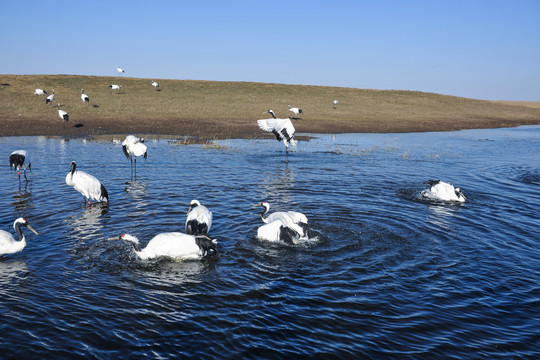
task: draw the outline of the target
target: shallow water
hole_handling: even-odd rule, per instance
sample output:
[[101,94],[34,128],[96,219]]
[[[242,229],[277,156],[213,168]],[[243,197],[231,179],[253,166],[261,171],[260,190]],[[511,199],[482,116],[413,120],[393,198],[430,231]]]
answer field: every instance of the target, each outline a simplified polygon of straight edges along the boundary
[[[540,184],[540,126],[518,128],[418,134],[358,134],[315,137],[299,143],[297,149],[286,158],[282,144],[272,140],[228,140],[212,146],[181,146],[167,139],[147,139],[148,161],[139,161],[136,180],[131,179],[130,167],[118,141],[91,141],[33,137],[0,138],[0,154],[6,161],[0,175],[0,229],[11,230],[14,219],[23,215],[40,234],[26,233],[29,243],[22,252],[0,258],[0,352],[7,358],[166,358],[184,356],[207,358],[446,358],[538,358],[540,256],[538,252]],[[186,213],[191,199],[198,199],[214,213],[211,235],[219,239],[219,254],[199,261],[138,261],[128,243],[106,240],[127,232],[147,241],[158,232],[183,231]],[[275,210],[302,210],[309,218],[315,241],[298,246],[261,242],[255,238],[260,209],[251,206],[265,198]],[[94,174],[106,185],[111,201],[108,207],[84,204],[82,196],[64,182],[73,159],[81,170]],[[467,198],[465,205],[433,204],[417,199],[428,179],[440,179],[461,187]],[[32,153],[32,171],[19,192],[17,175],[7,167],[9,153],[22,148]]]

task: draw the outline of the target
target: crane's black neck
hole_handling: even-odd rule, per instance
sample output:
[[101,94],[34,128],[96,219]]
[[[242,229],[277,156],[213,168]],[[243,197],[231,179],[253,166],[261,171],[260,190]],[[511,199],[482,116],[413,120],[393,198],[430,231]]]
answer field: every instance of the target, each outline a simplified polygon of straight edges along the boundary
[[75,171],[76,167],[76,163],[74,162],[72,162],[71,167],[71,172],[72,176]]
[[19,237],[19,241],[22,241],[24,238],[24,234],[23,234],[21,229],[22,223],[19,223],[19,222],[15,225],[15,229]]

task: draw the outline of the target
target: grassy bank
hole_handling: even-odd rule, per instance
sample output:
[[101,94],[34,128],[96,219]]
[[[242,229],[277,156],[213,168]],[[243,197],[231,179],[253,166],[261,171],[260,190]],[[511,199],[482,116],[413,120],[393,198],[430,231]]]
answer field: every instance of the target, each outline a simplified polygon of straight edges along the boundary
[[[225,82],[153,79],[160,83],[158,91],[151,86],[151,79],[116,77],[53,75],[0,75],[0,136],[25,135],[75,135],[117,133],[138,133],[192,135],[210,139],[267,136],[257,128],[256,119],[270,117],[264,111],[272,108],[278,117],[294,116],[288,111],[287,104],[303,108],[302,120],[295,122],[297,132],[332,133],[351,132],[391,132],[436,131],[540,124],[540,107],[533,103],[483,101],[422,92],[369,90],[348,88],[240,82]],[[55,88],[55,102],[45,106],[45,96],[33,95],[34,88],[42,88],[50,94]],[[70,121],[65,128],[57,112],[57,101],[70,116]],[[82,87],[90,98],[90,104],[81,102],[80,93]],[[123,85],[120,91],[112,91],[107,87],[111,84]],[[337,108],[332,105],[333,99],[340,100]]]

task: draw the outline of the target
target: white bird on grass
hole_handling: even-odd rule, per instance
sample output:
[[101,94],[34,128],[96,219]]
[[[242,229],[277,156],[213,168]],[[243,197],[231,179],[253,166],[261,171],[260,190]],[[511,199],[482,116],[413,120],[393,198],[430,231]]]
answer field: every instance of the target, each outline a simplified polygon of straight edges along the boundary
[[0,229],[0,255],[16,253],[22,251],[26,245],[26,239],[21,229],[22,226],[26,227],[37,235],[39,234],[28,224],[28,222],[22,217],[15,220],[13,227],[15,231],[19,237],[19,241],[16,241],[14,237],[10,233]]
[[112,84],[108,86],[110,87],[109,88],[113,90],[117,90],[122,89],[122,86],[121,85]]
[[46,104],[51,103],[52,103],[52,102],[54,99],[55,96],[54,92],[54,88],[52,91],[52,94],[48,96],[47,96],[46,100]]
[[63,110],[60,109],[61,105],[62,104],[58,103],[58,112],[59,116],[63,121],[64,119],[64,124],[65,126],[65,122],[69,121],[69,116],[67,112]]
[[132,135],[128,135],[122,143],[122,149],[126,157],[130,159],[132,168],[133,168],[133,160],[135,163],[135,172],[136,170],[136,163],[137,157],[143,157],[146,161],[147,155],[147,147],[144,143],[144,138],[139,138]]
[[9,161],[10,165],[10,169],[14,168],[17,172],[19,179],[19,186],[20,184],[20,169],[23,169],[24,175],[25,180],[28,180],[26,175],[26,171],[27,167],[31,172],[31,162],[29,158],[28,154],[26,150],[16,150],[10,154]]
[[286,152],[289,153],[289,144],[296,147],[296,142],[294,139],[295,129],[290,119],[288,118],[283,119],[277,118],[272,110],[266,111],[274,117],[271,119],[262,119],[257,121],[258,125],[262,130],[273,133],[278,141],[283,141],[286,147]]
[[185,230],[187,234],[194,235],[207,235],[211,227],[212,223],[212,212],[210,211],[197,200],[192,200],[189,208],[185,226]]
[[269,241],[282,241],[289,244],[293,244],[298,240],[304,240],[308,238],[308,219],[303,213],[291,211],[285,212],[275,212],[265,217],[271,206],[265,201],[262,202],[254,205],[263,207],[264,209],[261,215],[261,218],[266,224],[258,228],[257,235],[258,238]]
[[152,81],[151,84],[151,85],[157,89],[159,86],[159,85],[156,81]]
[[456,188],[452,185],[448,183],[443,182],[439,180],[430,180],[425,183],[431,187],[422,191],[421,194],[424,197],[430,200],[440,201],[461,202],[459,203],[465,202],[466,198],[462,192],[461,188]]
[[34,94],[36,95],[40,95],[40,96],[48,93],[45,90],[38,88],[34,90]]
[[84,93],[84,89],[81,89],[81,98],[83,102],[89,102],[89,98],[87,94]]
[[152,238],[144,249],[139,249],[140,241],[134,236],[127,234],[123,234],[118,237],[108,239],[111,240],[123,240],[131,242],[134,248],[135,254],[142,260],[152,259],[161,257],[176,260],[198,259],[205,256],[211,252],[217,253],[217,239],[212,239],[204,235],[195,236],[177,232],[169,232],[167,233],[161,233]]
[[293,112],[296,115],[303,114],[303,113],[302,109],[301,109],[297,107],[291,107],[291,105],[288,105],[289,109],[289,111]]
[[95,177],[85,172],[76,170],[76,165],[75,161],[71,161],[71,170],[66,176],[66,184],[73,187],[80,193],[81,193],[90,206],[92,200],[99,202],[108,202],[109,200],[107,191],[101,182]]

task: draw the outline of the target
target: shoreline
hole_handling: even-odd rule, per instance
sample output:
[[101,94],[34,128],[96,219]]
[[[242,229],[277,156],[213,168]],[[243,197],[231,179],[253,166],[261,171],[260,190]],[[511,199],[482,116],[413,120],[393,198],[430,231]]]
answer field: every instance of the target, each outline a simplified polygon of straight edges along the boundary
[[[112,134],[143,134],[189,136],[202,140],[237,138],[273,138],[272,134],[258,129],[257,120],[271,117],[266,111],[273,108],[278,118],[294,117],[287,105],[297,106],[303,109],[300,120],[292,120],[297,133],[324,134],[357,133],[405,133],[512,127],[523,125],[540,125],[540,102],[498,101],[477,100],[437,94],[402,90],[375,90],[318,86],[186,80],[157,80],[161,86],[157,90],[152,87],[149,80],[136,78],[64,75],[0,75],[0,136],[48,136],[85,137]],[[34,95],[34,88],[43,88],[50,94],[55,90],[54,103],[45,104],[45,96]],[[69,115],[69,121],[65,122],[58,117],[58,102]],[[124,85],[120,91],[113,91],[108,88],[110,83]],[[89,104],[81,101],[81,88],[90,98]],[[333,106],[333,99],[339,99],[339,105]]]

